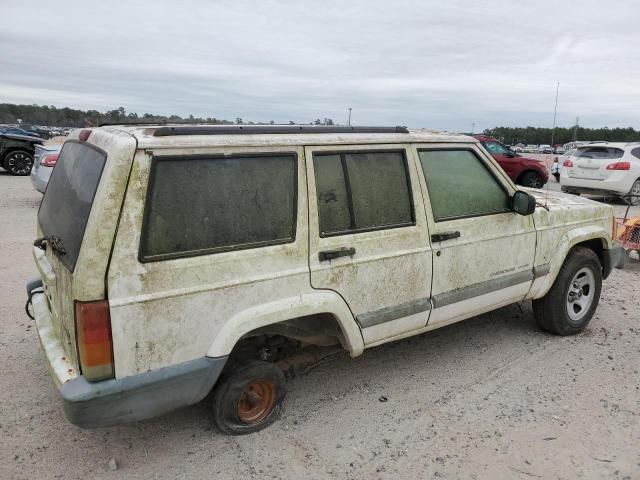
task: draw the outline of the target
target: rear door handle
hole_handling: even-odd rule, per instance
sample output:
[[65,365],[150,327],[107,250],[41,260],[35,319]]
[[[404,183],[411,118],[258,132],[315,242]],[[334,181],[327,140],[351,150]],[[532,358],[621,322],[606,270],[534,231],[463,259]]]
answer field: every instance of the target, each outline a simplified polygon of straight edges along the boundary
[[458,238],[461,236],[459,231],[448,231],[450,232],[445,232],[434,234],[431,235],[431,241],[434,242],[439,242],[452,239]]
[[339,249],[323,251],[319,252],[319,261],[328,261],[337,258],[345,256],[352,256],[356,254],[356,249],[352,247],[348,248],[344,247]]

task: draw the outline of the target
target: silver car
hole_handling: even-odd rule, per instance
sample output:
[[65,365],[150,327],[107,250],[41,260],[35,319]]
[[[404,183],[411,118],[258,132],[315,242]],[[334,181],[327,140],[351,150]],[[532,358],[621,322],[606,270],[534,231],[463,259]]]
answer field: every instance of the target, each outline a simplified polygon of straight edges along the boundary
[[36,190],[44,194],[52,171],[57,161],[62,145],[36,145],[33,165],[31,173],[31,182]]

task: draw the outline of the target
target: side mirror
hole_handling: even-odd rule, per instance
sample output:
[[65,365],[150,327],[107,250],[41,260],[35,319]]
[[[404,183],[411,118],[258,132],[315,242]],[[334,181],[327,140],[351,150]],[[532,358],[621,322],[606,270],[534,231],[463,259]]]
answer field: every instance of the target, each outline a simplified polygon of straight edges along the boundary
[[536,201],[535,197],[523,191],[518,190],[520,191],[516,191],[512,198],[512,207],[514,212],[521,215],[525,216],[533,214],[535,211],[536,205]]

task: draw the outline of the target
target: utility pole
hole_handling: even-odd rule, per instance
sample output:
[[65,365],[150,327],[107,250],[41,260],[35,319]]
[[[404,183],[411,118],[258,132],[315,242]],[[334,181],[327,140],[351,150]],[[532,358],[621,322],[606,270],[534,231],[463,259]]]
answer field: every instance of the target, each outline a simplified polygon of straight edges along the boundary
[[553,126],[552,130],[551,143],[551,147],[555,152],[554,145],[554,138],[556,123],[557,107],[558,103],[559,83],[559,81],[557,84],[556,95],[554,111]]
[[472,123],[471,135],[473,135],[475,130],[475,123]]
[[348,123],[347,123],[349,127],[351,124],[351,116],[352,108],[350,107],[347,109],[349,110],[348,119]]
[[574,131],[573,140],[574,142],[577,141],[577,131],[579,127],[579,118],[577,115],[574,127]]

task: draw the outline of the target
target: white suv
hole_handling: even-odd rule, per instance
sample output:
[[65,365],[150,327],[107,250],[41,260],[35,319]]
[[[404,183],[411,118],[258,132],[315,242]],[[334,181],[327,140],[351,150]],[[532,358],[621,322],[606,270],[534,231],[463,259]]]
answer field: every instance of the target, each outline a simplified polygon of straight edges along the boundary
[[400,128],[375,128],[292,126],[143,126],[108,126],[74,132],[64,144],[38,212],[38,237],[32,251],[41,277],[27,286],[44,355],[61,395],[68,420],[83,427],[105,426],[147,418],[203,400],[212,389],[213,418],[222,431],[235,434],[254,432],[276,420],[286,392],[285,374],[340,348],[355,357],[366,348],[431,330],[516,302],[532,299],[536,319],[543,329],[563,336],[584,330],[597,308],[603,278],[607,277],[619,252],[612,239],[613,210],[610,206],[568,195],[519,189],[474,137]]
[[611,194],[619,196],[627,203],[633,205],[640,205],[640,142],[630,143],[617,143],[600,142],[580,146],[575,150],[571,158],[565,159],[561,168],[560,180],[562,191],[575,194],[585,193],[604,194]]

